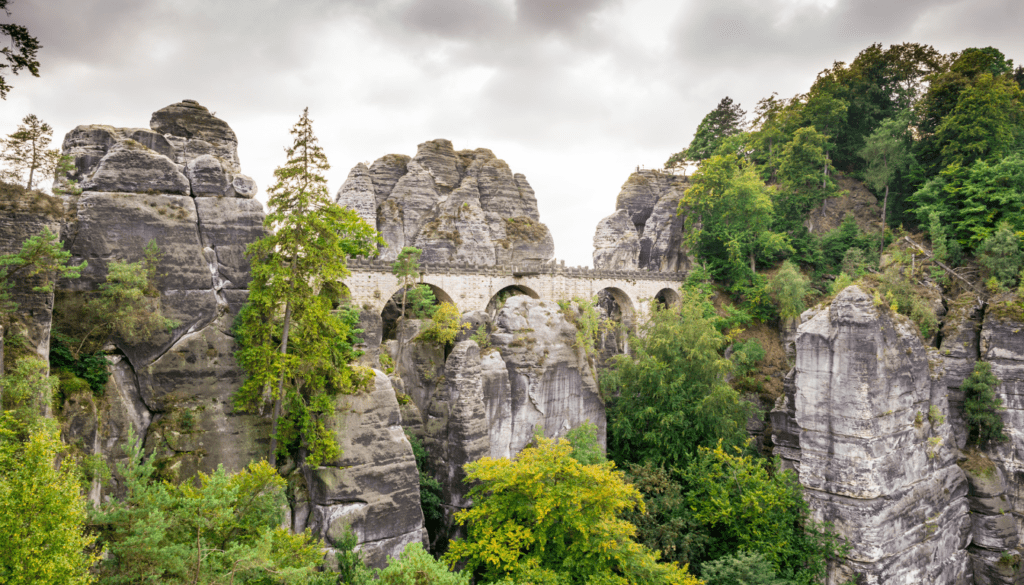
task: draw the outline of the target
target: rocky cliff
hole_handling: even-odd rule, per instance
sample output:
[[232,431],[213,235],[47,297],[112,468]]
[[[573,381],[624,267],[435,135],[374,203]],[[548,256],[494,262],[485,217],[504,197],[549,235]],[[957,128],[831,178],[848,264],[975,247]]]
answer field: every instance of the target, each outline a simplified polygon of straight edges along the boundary
[[449,140],[437,139],[420,144],[414,157],[392,154],[379,158],[368,167],[362,163],[356,165],[336,195],[335,202],[356,211],[380,232],[388,245],[381,250],[382,259],[393,260],[404,246],[414,246],[423,250],[422,262],[461,261],[481,265],[512,265],[551,261],[554,255],[553,239],[546,226],[541,224],[534,191],[522,174],[512,172],[508,165],[487,149],[455,151]]
[[540,432],[549,437],[564,437],[567,431],[589,421],[598,427],[599,442],[605,444],[605,414],[592,367],[584,355],[574,347],[576,330],[555,303],[520,296],[510,297],[492,320],[484,313],[467,315],[463,320],[490,331],[484,349],[473,339],[459,340],[445,357],[444,347],[415,340],[422,324],[416,321],[404,322],[397,341],[389,342],[389,352],[397,356],[395,379],[411,401],[403,410],[403,425],[421,439],[429,455],[428,470],[441,483],[445,518],[432,528],[432,539],[435,549],[457,534],[450,519],[453,513],[469,506],[462,465],[483,457],[514,457]]
[[623,185],[617,199],[615,212],[599,222],[594,235],[594,268],[599,269],[621,270],[684,271],[689,267],[690,262],[683,247],[683,218],[677,214],[680,199],[688,185],[685,178],[655,170],[639,170],[631,175]]

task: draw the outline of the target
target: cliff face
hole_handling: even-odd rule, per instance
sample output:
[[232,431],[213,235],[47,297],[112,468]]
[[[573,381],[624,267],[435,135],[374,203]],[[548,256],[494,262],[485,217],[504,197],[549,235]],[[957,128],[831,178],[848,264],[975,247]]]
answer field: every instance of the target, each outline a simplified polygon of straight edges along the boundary
[[690,262],[683,247],[683,218],[677,215],[679,202],[688,184],[685,178],[654,170],[642,170],[630,175],[618,195],[615,212],[598,223],[594,238],[594,268],[599,269],[622,270],[644,270],[674,272],[688,269]]
[[[407,321],[398,334],[405,347],[397,362],[396,383],[403,387],[412,402],[403,408],[403,423],[410,432],[420,437],[429,455],[427,469],[442,485],[445,518],[434,527],[432,537],[435,549],[457,534],[451,519],[454,513],[472,504],[466,498],[469,488],[464,482],[463,464],[485,457],[515,457],[540,430],[548,437],[564,437],[567,431],[589,421],[597,426],[599,442],[605,444],[605,411],[592,370],[585,357],[573,347],[576,330],[560,312],[556,303],[520,296],[510,297],[491,322],[484,313],[467,315],[463,320],[488,329],[488,347],[482,350],[474,339],[459,340],[445,359],[443,347],[414,340],[421,326],[418,321]],[[398,353],[398,342],[391,342],[390,352]]]
[[800,325],[796,346],[796,366],[771,420],[779,422],[773,438],[779,451],[796,469],[816,519],[833,523],[838,533],[849,539],[852,548],[846,564],[833,575],[837,583],[857,572],[864,583],[968,583],[973,569],[966,550],[971,534],[967,481],[959,467],[944,385],[932,384],[928,360],[938,358],[935,350],[926,351],[910,321],[874,305],[872,296],[853,285],[839,294],[830,306]]
[[522,174],[512,172],[505,162],[486,149],[454,151],[450,141],[439,139],[419,144],[416,156],[385,155],[368,167],[361,163],[355,166],[338,192],[334,201],[358,212],[368,223],[379,230],[389,246],[381,249],[382,259],[393,260],[404,246],[414,246],[423,250],[422,262],[459,261],[482,265],[508,265],[551,261],[554,255],[553,239],[546,226],[541,223],[533,190]]

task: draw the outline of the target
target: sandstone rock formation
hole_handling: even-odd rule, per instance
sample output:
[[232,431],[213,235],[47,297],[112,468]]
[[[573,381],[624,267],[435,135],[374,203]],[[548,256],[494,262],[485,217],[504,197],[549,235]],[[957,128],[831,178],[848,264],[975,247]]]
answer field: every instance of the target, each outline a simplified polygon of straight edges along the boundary
[[599,222],[594,238],[594,267],[598,269],[627,270],[635,269],[672,272],[686,270],[690,263],[683,248],[683,218],[677,214],[679,202],[688,184],[684,177],[653,170],[639,170],[631,175],[623,185],[616,203],[616,212]]
[[509,298],[490,324],[485,313],[469,315],[468,322],[479,323],[491,331],[488,342],[492,346],[482,350],[471,338],[456,342],[445,359],[444,347],[415,340],[422,323],[412,320],[401,323],[396,341],[389,342],[389,353],[396,356],[396,384],[401,386],[411,401],[403,410],[403,425],[421,439],[428,454],[428,471],[442,484],[445,518],[430,536],[437,546],[456,534],[450,520],[453,513],[468,506],[463,465],[484,456],[513,457],[529,443],[538,429],[549,437],[564,437],[567,431],[589,421],[597,425],[599,442],[605,444],[605,407],[598,393],[592,365],[574,346],[576,327],[568,322],[555,303],[519,296]]
[[799,478],[816,519],[834,523],[837,531],[849,540],[852,548],[845,564],[834,577],[837,583],[856,571],[867,584],[968,583],[972,568],[966,550],[972,533],[965,475],[958,465],[944,386],[931,384],[928,360],[937,358],[937,351],[926,352],[914,326],[906,319],[874,305],[872,297],[854,285],[841,292],[829,306],[799,327],[795,373],[787,380],[786,395],[772,414],[776,451],[799,469]]
[[546,226],[541,223],[534,193],[523,175],[512,173],[507,164],[487,149],[455,151],[449,140],[437,139],[419,145],[416,156],[386,155],[368,167],[361,163],[354,167],[335,197],[336,203],[352,209],[380,231],[388,246],[382,249],[382,259],[393,260],[404,246],[415,246],[423,250],[422,262],[457,261],[483,265],[549,262],[554,254],[553,240]]
[[199,470],[210,472],[221,464],[233,472],[266,454],[269,419],[235,411],[231,399],[244,377],[233,356],[237,348],[231,335],[231,322],[247,296],[249,266],[244,247],[264,235],[262,205],[254,199],[255,183],[240,172],[235,135],[228,125],[195,102],[187,100],[154,113],[150,130],[117,128],[99,125],[79,126],[67,134],[63,152],[75,157],[76,169],[69,178],[81,180],[82,194],[64,196],[67,211],[61,236],[75,263],[89,262],[82,278],[61,283],[63,294],[73,295],[94,289],[105,280],[110,261],[140,261],[147,243],[156,242],[161,255],[154,283],[164,315],[181,323],[173,331],[160,332],[141,344],[114,338],[119,354],[111,355],[112,375],[101,403],[95,406],[96,424],[77,423],[68,428],[72,438],[80,428],[103,439],[82,442],[112,463],[119,459],[129,424],[145,441],[146,450],[156,455],[159,468],[169,477],[189,477]]

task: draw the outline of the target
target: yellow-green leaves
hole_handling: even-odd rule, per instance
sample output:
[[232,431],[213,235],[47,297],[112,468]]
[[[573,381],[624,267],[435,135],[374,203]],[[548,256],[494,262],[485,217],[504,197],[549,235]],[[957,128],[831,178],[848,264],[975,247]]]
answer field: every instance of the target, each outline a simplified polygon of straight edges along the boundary
[[482,571],[486,583],[510,579],[518,583],[533,582],[553,583],[694,584],[699,583],[678,565],[658,563],[656,554],[634,541],[635,527],[621,518],[623,512],[644,507],[640,494],[610,462],[586,466],[573,458],[571,443],[538,438],[538,447],[524,449],[515,460],[485,458],[466,466],[468,482],[479,482],[469,494],[475,506],[456,515],[456,521],[467,527],[467,539],[452,542],[445,559],[451,563],[467,560],[467,568]]

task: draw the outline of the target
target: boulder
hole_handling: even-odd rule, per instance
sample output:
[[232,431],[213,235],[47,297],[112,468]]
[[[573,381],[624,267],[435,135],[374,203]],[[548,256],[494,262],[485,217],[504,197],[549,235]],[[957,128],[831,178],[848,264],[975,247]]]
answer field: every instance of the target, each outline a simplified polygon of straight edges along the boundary
[[111,126],[103,125],[80,125],[66,134],[62,146],[62,153],[74,158],[76,169],[69,177],[80,182],[91,176],[101,160],[107,153],[111,147],[119,141],[118,131]]
[[234,197],[249,199],[254,198],[258,191],[257,185],[251,177],[240,174],[236,174],[231,177],[230,185],[229,196],[233,193]]
[[213,156],[209,154],[204,154],[188,161],[185,168],[185,174],[189,181],[191,188],[191,194],[196,197],[223,197],[228,193],[229,182],[219,161]]
[[594,246],[593,258],[594,268],[601,270],[637,270],[640,253],[640,244],[636,229],[627,211],[623,209],[618,209],[611,215],[603,219],[598,223],[593,240]]
[[189,181],[179,170],[176,164],[166,157],[132,140],[124,140],[113,145],[98,163],[94,172],[80,183],[82,190],[130,193],[162,193],[186,195],[190,193]]

